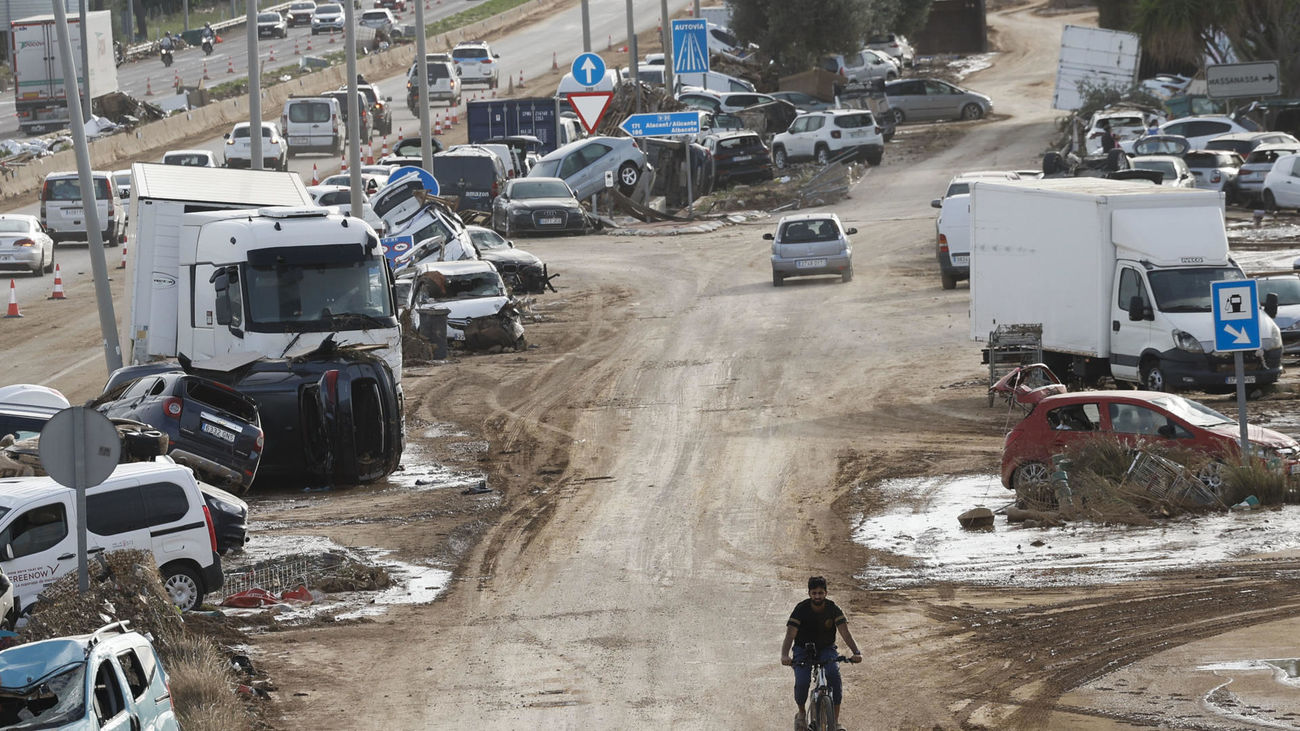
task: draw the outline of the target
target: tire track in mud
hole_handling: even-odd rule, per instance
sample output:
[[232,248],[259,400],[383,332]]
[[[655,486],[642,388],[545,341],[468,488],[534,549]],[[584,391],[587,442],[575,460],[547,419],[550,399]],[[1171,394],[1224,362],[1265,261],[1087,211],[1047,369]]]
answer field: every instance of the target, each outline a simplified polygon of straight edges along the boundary
[[1151,717],[1059,705],[1061,695],[1131,663],[1174,647],[1252,625],[1293,617],[1300,608],[1295,574],[1300,571],[1300,560],[1281,560],[1236,571],[1220,566],[1211,571],[1181,572],[1136,588],[1098,589],[1106,595],[999,610],[976,609],[947,605],[930,605],[927,615],[950,628],[942,635],[966,637],[960,645],[966,649],[951,657],[952,666],[967,668],[966,680],[956,690],[971,702],[957,712],[956,719],[965,727],[973,725],[980,710],[996,717],[998,707],[1015,707],[1001,722],[1008,728],[1036,729],[1050,726],[1053,712],[1076,713],[1149,725]]

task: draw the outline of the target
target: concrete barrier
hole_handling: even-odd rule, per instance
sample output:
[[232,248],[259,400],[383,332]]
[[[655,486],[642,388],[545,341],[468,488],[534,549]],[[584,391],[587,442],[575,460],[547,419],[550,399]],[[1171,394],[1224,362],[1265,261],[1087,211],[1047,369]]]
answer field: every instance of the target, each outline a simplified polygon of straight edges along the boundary
[[[97,170],[111,170],[127,167],[130,163],[161,154],[192,138],[226,131],[237,122],[247,121],[247,95],[228,99],[142,125],[131,131],[93,140],[89,146],[92,167]],[[279,119],[285,101],[292,95],[311,95],[338,88],[346,82],[346,64],[340,64],[261,89],[263,121],[275,121]],[[12,177],[0,179],[0,203],[15,203],[38,192],[45,177],[50,172],[76,170],[75,151],[67,150],[38,159],[16,170]],[[475,23],[428,39],[427,46],[431,53],[448,48],[462,40],[470,40],[501,29],[538,9],[559,5],[562,0],[535,0]],[[357,72],[369,78],[382,79],[406,70],[415,60],[415,44],[407,44],[357,59]]]

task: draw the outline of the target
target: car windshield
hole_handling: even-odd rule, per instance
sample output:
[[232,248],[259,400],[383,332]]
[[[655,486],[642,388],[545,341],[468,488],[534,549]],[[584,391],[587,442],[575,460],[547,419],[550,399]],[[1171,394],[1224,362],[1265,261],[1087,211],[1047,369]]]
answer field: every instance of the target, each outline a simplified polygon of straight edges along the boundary
[[1287,276],[1273,279],[1264,279],[1258,280],[1259,295],[1261,302],[1269,294],[1277,294],[1279,305],[1300,305],[1300,277]]
[[958,183],[952,183],[948,188],[945,194],[945,197],[950,197],[956,195],[964,195],[970,193],[970,184],[967,182],[960,182]]
[[833,220],[829,219],[810,219],[784,223],[780,236],[781,241],[785,243],[800,243],[824,241],[832,241],[839,237],[839,228]]
[[293,10],[314,9],[315,7],[314,3],[308,2],[298,2],[293,4],[289,7]]
[[[232,138],[237,139],[246,139],[250,137],[249,128],[247,125],[233,129]],[[262,138],[268,138],[272,136],[272,130],[267,127],[262,127]]]
[[1207,268],[1175,269],[1160,269],[1149,271],[1148,276],[1158,309],[1163,312],[1211,312],[1211,283],[1216,281],[1244,279],[1244,275],[1240,270],[1233,267],[1211,267]]
[[16,689],[0,688],[0,726],[6,729],[49,729],[71,724],[85,717],[84,681],[85,663],[81,662],[51,676],[25,692]]
[[504,239],[495,233],[490,231],[472,231],[471,236],[473,243],[480,249],[493,250],[510,248]]
[[261,327],[270,332],[300,330],[304,324],[323,324],[325,329],[334,329],[335,319],[347,314],[370,318],[383,318],[392,316],[387,278],[382,268],[387,266],[385,259],[371,259],[312,264],[271,264],[266,266],[246,265],[246,291],[251,329]]
[[494,271],[446,275],[446,299],[459,299],[504,296],[505,293],[501,277]]
[[1135,127],[1140,127],[1145,128],[1145,123],[1141,117],[1129,116],[1120,116],[1116,117],[1109,117],[1099,120],[1099,124],[1103,122],[1107,123],[1112,127],[1118,126]]
[[385,11],[367,11],[362,14],[362,20],[370,20],[387,19],[387,15]]
[[751,147],[757,147],[762,145],[761,140],[755,135],[745,135],[741,136],[720,139],[717,144],[718,150],[736,150]]
[[489,57],[488,51],[483,48],[457,48],[452,51],[453,58],[460,59],[481,59]]
[[544,160],[537,163],[535,167],[529,173],[537,173],[531,177],[556,177],[556,172],[561,160],[554,160],[546,161]]
[[1164,160],[1151,160],[1133,159],[1132,164],[1134,169],[1154,171],[1160,172],[1164,180],[1173,180],[1177,175],[1177,171],[1175,166],[1172,162]]
[[557,197],[570,198],[571,194],[566,184],[560,181],[518,181],[513,183],[510,189],[511,197],[524,199],[535,198],[552,198]]
[[331,104],[324,102],[304,102],[290,105],[288,117],[290,122],[298,123],[302,122],[319,123],[330,121],[331,113]]
[[114,184],[120,187],[123,186],[129,186],[131,182],[131,175],[128,171],[127,173],[115,174],[113,177]]
[[869,127],[873,126],[874,122],[870,114],[866,112],[834,116],[834,124],[838,127],[847,129],[851,129]]
[[27,233],[31,231],[31,226],[30,222],[19,219],[0,219],[0,233]]
[[[78,177],[70,177],[54,180],[46,180],[42,200],[61,201],[82,201]],[[108,199],[108,178],[93,178],[97,199]]]
[[1235,424],[1232,419],[1197,402],[1174,395],[1167,395],[1153,399],[1151,403],[1165,410],[1174,416],[1195,426],[1206,427],[1224,424]]
[[261,13],[258,17],[259,22],[278,22],[282,17],[277,13],[272,12],[270,13]]
[[340,5],[332,4],[318,5],[315,12],[322,14],[337,14],[342,12],[342,9]]
[[190,166],[209,166],[209,156],[197,154],[179,154],[177,155],[168,155],[164,157],[164,164]]

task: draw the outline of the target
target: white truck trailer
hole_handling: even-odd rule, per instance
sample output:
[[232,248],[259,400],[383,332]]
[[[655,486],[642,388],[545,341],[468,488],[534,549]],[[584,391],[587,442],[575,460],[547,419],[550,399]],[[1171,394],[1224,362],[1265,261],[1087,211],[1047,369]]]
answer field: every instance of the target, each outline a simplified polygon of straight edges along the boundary
[[377,345],[397,380],[401,373],[401,335],[395,312],[390,274],[376,234],[365,222],[316,207],[295,173],[188,167],[141,163],[133,165],[128,240],[135,250],[129,261],[130,362],[139,364],[183,354],[195,362],[232,353],[251,353],[273,358],[315,347],[332,334],[337,344]]
[[[1011,182],[975,181],[971,192],[971,338],[984,341],[999,325],[1041,324],[1044,360],[1061,377],[1092,384],[1106,376],[1152,390],[1226,388],[1235,383],[1233,353],[1215,353],[1210,282],[1245,278],[1240,268],[1230,259],[1224,223],[1222,194],[1211,191],[1158,187],[1148,183],[1085,177]],[[1262,349],[1244,354],[1248,383],[1273,384],[1281,374],[1281,334],[1275,322],[1261,312]]]
[[[10,35],[10,56],[14,76],[15,108],[21,130],[26,134],[36,134],[63,128],[69,125],[66,88],[54,16],[40,15],[12,21]],[[78,15],[68,15],[68,27],[79,88],[85,88],[89,82],[89,97],[93,99],[118,90],[117,69],[114,55],[111,10],[87,12],[89,71],[89,79],[82,73],[82,35]]]

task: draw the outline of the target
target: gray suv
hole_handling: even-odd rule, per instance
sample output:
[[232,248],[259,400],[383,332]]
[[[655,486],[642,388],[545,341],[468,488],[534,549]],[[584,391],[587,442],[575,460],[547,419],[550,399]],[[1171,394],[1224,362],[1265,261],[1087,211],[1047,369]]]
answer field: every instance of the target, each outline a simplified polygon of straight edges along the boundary
[[852,280],[852,249],[848,236],[858,233],[856,228],[845,229],[835,214],[798,214],[782,217],[775,233],[764,234],[764,239],[772,241],[772,277],[774,286],[782,286],[785,278],[794,276],[837,275],[846,283]]

